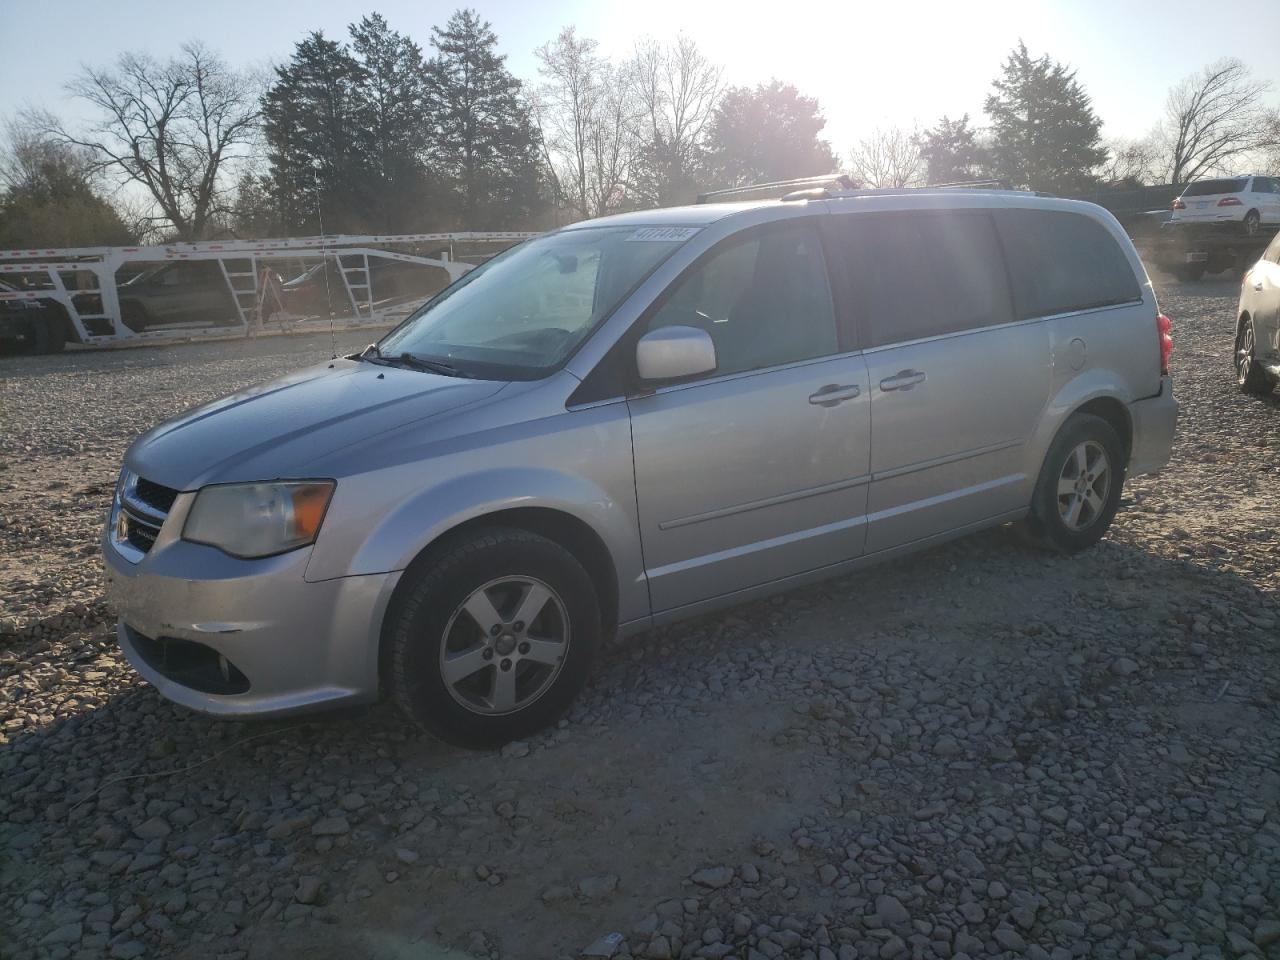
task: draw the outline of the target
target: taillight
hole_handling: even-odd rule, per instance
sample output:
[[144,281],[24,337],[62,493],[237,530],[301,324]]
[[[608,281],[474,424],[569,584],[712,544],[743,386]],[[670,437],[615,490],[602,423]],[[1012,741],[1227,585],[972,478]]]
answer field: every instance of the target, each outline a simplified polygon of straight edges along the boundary
[[1227,197],[1219,200],[1217,206],[1222,207],[1242,205],[1241,200],[1235,197]]
[[1157,325],[1159,341],[1161,362],[1161,375],[1166,377],[1169,373],[1169,360],[1174,347],[1171,335],[1171,320],[1161,313],[1157,318]]
[[1186,205],[1184,201],[1180,198],[1174,200],[1172,204],[1171,209],[1176,210],[1182,210],[1186,209]]

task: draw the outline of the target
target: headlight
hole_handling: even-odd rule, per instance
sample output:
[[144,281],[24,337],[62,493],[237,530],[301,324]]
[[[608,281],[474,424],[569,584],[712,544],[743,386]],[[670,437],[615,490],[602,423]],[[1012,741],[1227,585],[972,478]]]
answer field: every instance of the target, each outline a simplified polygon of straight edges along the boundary
[[204,487],[199,491],[186,519],[182,536],[186,540],[215,546],[232,555],[243,558],[257,558],[282,553],[314,542],[333,493],[335,482],[326,480],[217,485]]

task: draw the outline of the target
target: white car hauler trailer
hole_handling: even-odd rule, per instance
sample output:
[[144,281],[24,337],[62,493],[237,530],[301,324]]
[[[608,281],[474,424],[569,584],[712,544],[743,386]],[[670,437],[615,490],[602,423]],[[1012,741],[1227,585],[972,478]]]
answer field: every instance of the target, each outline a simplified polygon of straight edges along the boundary
[[[391,261],[444,270],[450,283],[478,265],[453,256],[456,245],[493,247],[495,252],[536,235],[524,232],[457,232],[402,235],[340,235],[280,239],[208,241],[132,247],[97,247],[0,251],[0,302],[16,300],[38,301],[56,308],[23,312],[34,322],[61,323],[64,329],[40,341],[58,350],[65,339],[87,346],[125,345],[143,341],[245,336],[275,330],[284,331],[339,322],[347,326],[398,322],[423,300],[423,296],[376,298],[373,280],[379,262]],[[202,319],[168,321],[159,329],[134,330],[122,311],[118,274],[134,265],[139,271],[177,261],[214,261],[229,296],[227,312],[234,314],[217,323]],[[325,292],[329,308],[321,318],[290,313],[280,299],[274,266],[285,263],[320,265],[324,282],[333,286]],[[429,248],[434,255],[423,256],[411,251]],[[344,316],[336,316],[335,302],[343,307]]]

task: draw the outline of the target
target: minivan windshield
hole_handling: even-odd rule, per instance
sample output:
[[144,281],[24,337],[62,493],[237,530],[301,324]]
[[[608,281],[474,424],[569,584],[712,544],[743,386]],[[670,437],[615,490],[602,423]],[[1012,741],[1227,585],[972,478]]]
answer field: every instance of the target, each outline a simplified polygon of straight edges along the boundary
[[635,286],[697,231],[694,227],[583,227],[538,237],[504,252],[446,289],[376,345],[381,356],[430,361],[458,370],[462,375],[493,379],[535,379],[558,367],[593,329]]
[[1199,181],[1191,184],[1185,189],[1182,195],[1184,197],[1205,196],[1238,193],[1244,191],[1247,183],[1247,178],[1240,178],[1236,179],[1220,179]]

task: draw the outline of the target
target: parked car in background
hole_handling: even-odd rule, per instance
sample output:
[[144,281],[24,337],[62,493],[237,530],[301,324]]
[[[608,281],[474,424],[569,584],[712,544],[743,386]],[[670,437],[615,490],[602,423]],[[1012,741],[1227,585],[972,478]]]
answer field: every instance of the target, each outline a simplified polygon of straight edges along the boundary
[[1258,260],[1243,277],[1238,308],[1234,355],[1234,368],[1239,387],[1247,393],[1260,394],[1270,393],[1280,381],[1280,233],[1278,233]]
[[987,527],[1015,521],[1037,545],[1068,553],[1092,546],[1111,525],[1127,475],[1158,470],[1169,459],[1177,408],[1168,371],[1169,330],[1135,250],[1115,219],[1098,206],[1013,192],[926,190],[877,193],[811,191],[774,201],[652,210],[580,223],[516,246],[463,277],[375,345],[198,408],[151,430],[128,449],[102,541],[121,646],[134,667],[171,700],[217,715],[277,714],[374,699],[384,689],[408,717],[452,742],[493,747],[554,721],[575,697],[605,636],[639,631],[897,556]]
[[[282,284],[281,295],[284,306],[292,314],[300,316],[345,316],[352,313],[352,304],[341,270],[331,258],[321,263],[315,262],[303,272]],[[448,284],[448,273],[442,268],[384,257],[369,256],[368,260],[369,280],[375,307],[397,300],[424,299],[438,292]],[[365,283],[363,257],[347,257],[350,262],[346,282],[353,284]],[[367,295],[361,286],[351,291],[362,303]]]
[[[0,352],[22,354],[60,353],[68,340],[74,338],[65,308],[55,300],[29,294],[23,297],[0,299]],[[22,288],[10,281],[0,280],[0,293],[16,294],[24,292]]]
[[239,324],[240,320],[233,297],[217,260],[190,260],[170,263],[140,273],[117,287],[120,302],[121,318],[129,329],[138,332],[155,327],[183,323]]
[[1264,226],[1273,227],[1280,225],[1280,178],[1264,176],[1242,176],[1197,181],[1188,185],[1172,205],[1172,223],[1210,223],[1236,225],[1246,235],[1256,235]]

